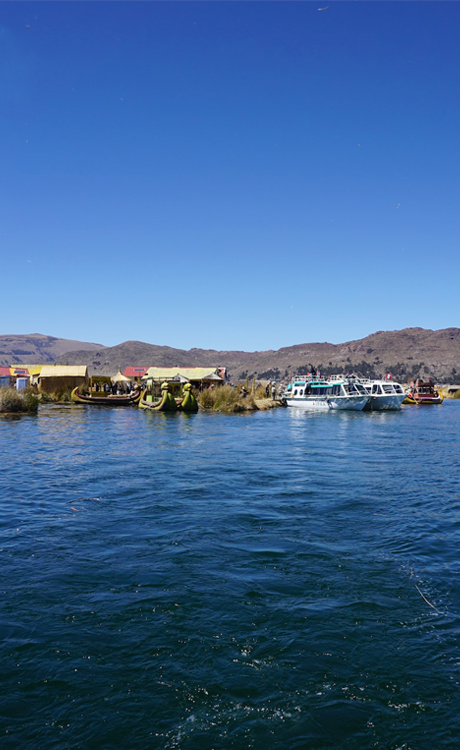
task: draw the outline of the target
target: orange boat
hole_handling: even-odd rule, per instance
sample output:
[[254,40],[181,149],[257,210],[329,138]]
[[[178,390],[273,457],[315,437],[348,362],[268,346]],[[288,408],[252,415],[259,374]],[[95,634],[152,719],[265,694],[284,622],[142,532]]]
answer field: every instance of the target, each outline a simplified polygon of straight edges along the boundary
[[415,381],[415,383],[411,384],[410,388],[406,393],[406,397],[403,402],[405,404],[441,404],[443,401],[443,396],[435,388],[434,382],[430,379],[427,381],[423,381],[419,379]]

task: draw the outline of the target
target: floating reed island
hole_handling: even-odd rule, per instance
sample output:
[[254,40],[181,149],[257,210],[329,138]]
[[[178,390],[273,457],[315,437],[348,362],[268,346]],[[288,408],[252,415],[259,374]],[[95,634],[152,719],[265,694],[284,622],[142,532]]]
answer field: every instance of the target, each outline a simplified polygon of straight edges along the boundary
[[244,386],[237,386],[225,385],[218,388],[204,390],[198,396],[198,401],[200,408],[207,410],[231,413],[237,413],[253,411],[263,411],[284,406],[284,402],[278,400],[267,398],[265,392],[265,387],[261,386],[249,390]]
[[198,388],[193,389],[190,383],[180,384],[176,382],[165,382],[160,385],[150,382],[141,390],[138,386],[133,390],[122,395],[100,392],[90,392],[82,387],[77,387],[72,390],[71,399],[73,403],[100,406],[137,406],[144,411],[196,413],[200,409],[207,411],[234,413],[257,411],[263,411],[285,405],[282,401],[266,397],[266,388],[253,384],[250,390],[244,385],[235,386],[230,384],[209,387],[202,390]]

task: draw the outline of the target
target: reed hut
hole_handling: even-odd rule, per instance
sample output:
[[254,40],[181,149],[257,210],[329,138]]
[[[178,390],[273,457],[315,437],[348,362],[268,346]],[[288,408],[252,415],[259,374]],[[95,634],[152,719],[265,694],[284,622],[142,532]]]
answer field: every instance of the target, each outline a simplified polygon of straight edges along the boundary
[[143,381],[163,382],[176,381],[183,383],[190,382],[194,388],[199,388],[208,387],[211,385],[223,385],[225,381],[218,372],[219,368],[205,367],[150,367],[142,378]]
[[87,365],[46,365],[42,367],[38,381],[38,387],[41,392],[48,393],[53,393],[65,389],[74,389],[76,386],[87,385],[89,381],[88,370]]

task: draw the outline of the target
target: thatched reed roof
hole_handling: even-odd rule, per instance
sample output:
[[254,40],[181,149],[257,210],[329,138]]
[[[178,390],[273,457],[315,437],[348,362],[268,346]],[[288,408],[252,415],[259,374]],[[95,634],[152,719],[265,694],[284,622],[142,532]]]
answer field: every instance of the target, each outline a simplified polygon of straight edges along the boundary
[[88,375],[88,369],[86,365],[46,365],[41,368],[40,379],[51,377],[81,377],[86,378]]

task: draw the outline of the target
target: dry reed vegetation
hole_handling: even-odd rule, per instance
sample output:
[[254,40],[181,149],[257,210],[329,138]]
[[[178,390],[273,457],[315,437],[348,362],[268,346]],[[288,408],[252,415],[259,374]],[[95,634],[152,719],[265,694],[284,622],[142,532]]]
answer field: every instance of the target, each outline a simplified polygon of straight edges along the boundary
[[257,410],[258,408],[253,395],[250,393],[245,396],[240,388],[233,388],[229,385],[225,385],[210,389],[205,390],[197,395],[199,406],[204,409],[234,413]]
[[38,397],[34,392],[28,391],[20,393],[13,387],[9,387],[7,388],[0,388],[0,412],[5,413],[18,413],[22,412],[29,413],[33,413],[37,411],[38,407]]

